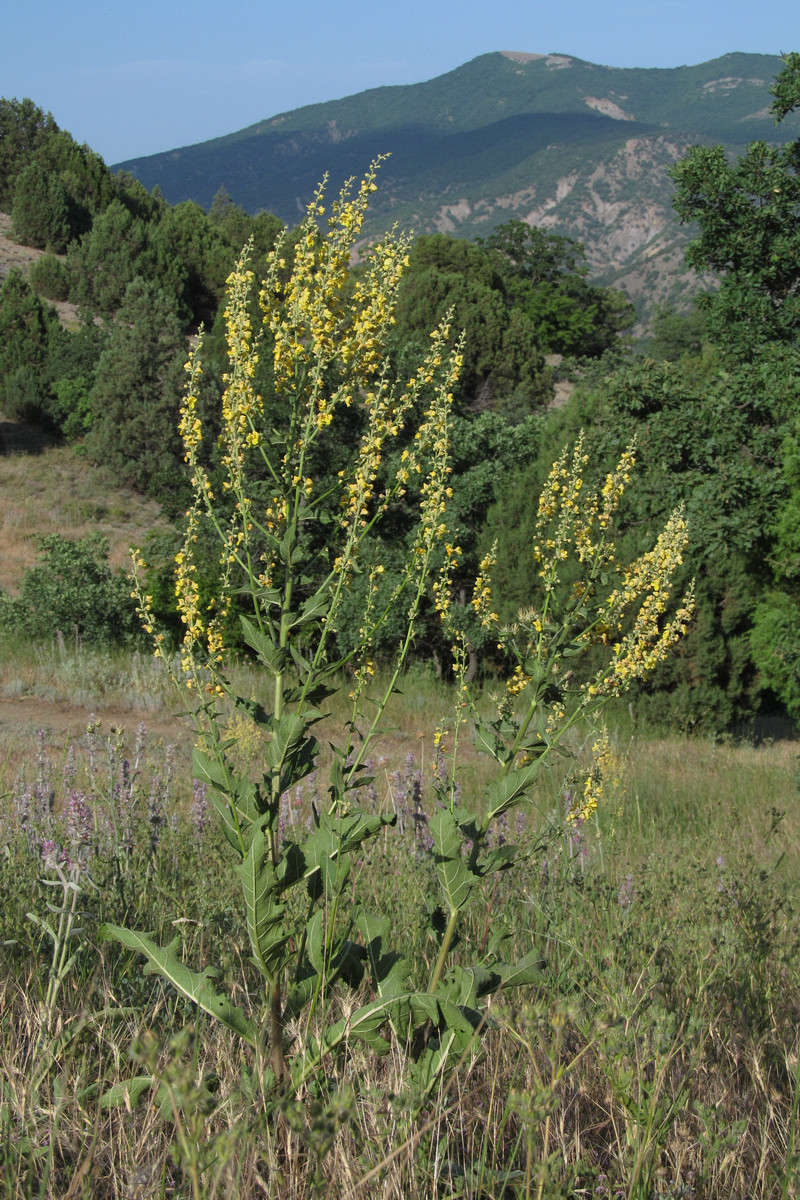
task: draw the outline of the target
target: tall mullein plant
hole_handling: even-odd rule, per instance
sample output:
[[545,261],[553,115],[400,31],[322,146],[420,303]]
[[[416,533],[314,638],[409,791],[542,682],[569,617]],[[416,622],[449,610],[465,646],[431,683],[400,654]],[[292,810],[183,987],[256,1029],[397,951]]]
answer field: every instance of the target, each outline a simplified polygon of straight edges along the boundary
[[[489,876],[513,867],[520,850],[488,839],[493,822],[525,799],[543,771],[550,769],[577,721],[597,718],[609,696],[655,666],[687,626],[691,597],[669,618],[670,583],[687,537],[683,515],[675,513],[650,553],[625,569],[617,561],[611,525],[633,462],[629,452],[596,495],[583,488],[584,447],[555,464],[539,507],[539,539],[531,554],[539,564],[543,602],[510,629],[501,629],[491,603],[491,554],[483,562],[472,604],[510,664],[494,718],[487,720],[472,706],[466,684],[468,649],[452,618],[451,585],[462,552],[448,539],[448,420],[460,353],[447,349],[447,323],[432,333],[428,354],[413,378],[396,384],[386,368],[385,343],[408,243],[392,235],[376,246],[362,275],[348,280],[350,258],[374,183],[374,167],[355,193],[345,188],[322,231],[323,190],[313,200],[289,266],[281,243],[269,257],[260,299],[268,340],[253,333],[247,314],[252,275],[246,254],[230,279],[226,318],[229,362],[221,439],[224,497],[217,497],[201,461],[202,432],[196,396],[203,346],[191,358],[181,429],[195,494],[176,564],[176,594],[185,632],[176,685],[192,698],[199,740],[194,762],[238,861],[251,953],[260,986],[244,1010],[217,988],[212,971],[197,972],[181,962],[177,941],[160,948],[147,933],[106,926],[106,935],[137,951],[181,993],[238,1034],[252,1049],[260,1082],[296,1089],[354,1037],[385,1053],[392,1037],[405,1050],[410,1080],[421,1096],[440,1084],[470,1050],[487,1020],[487,1000],[499,990],[540,979],[536,951],[506,963],[508,932],[499,920],[474,949],[458,922]],[[445,759],[435,775],[440,804],[430,826],[441,901],[430,914],[438,951],[427,979],[415,978],[412,965],[388,944],[392,919],[343,902],[351,855],[394,819],[364,811],[356,804],[369,749],[409,651],[426,594],[452,637],[458,686],[454,721],[435,734]],[[306,837],[280,831],[281,797],[315,769],[319,749],[313,730],[343,668],[350,665],[352,711],[331,763],[329,794]],[[419,496],[418,525],[387,603],[364,545],[395,500],[412,488]],[[232,595],[246,595],[250,614],[240,620],[244,637],[271,681],[271,703],[266,707],[237,695],[226,672],[226,630]],[[458,803],[458,756],[466,724],[496,765],[481,813]],[[324,486],[316,469],[330,425],[347,405],[360,408],[362,432],[350,465]],[[365,701],[375,635],[397,607],[407,620],[384,693]],[[335,634],[347,588],[359,569],[369,580],[355,646],[345,658],[337,656]],[[253,385],[257,357],[270,347],[276,394],[289,401],[286,427],[270,429]],[[232,734],[247,717],[265,733],[265,770],[257,781],[235,767]],[[220,584],[210,607],[201,605],[195,547],[208,526],[220,545]],[[569,662],[597,640],[608,645],[606,666],[583,688],[573,686]],[[589,816],[602,787],[603,735],[573,816]],[[347,1019],[329,1020],[336,991],[369,982],[369,1002],[348,1006]],[[582,580],[563,598],[559,571],[570,555],[582,563]],[[415,430],[387,476],[387,450],[414,417]],[[146,594],[137,588],[142,620],[163,653]],[[306,888],[304,916],[289,893]]]
[[[229,365],[222,405],[223,504],[219,502],[200,457],[203,434],[197,399],[202,343],[188,362],[189,386],[179,425],[195,488],[182,547],[176,558],[176,596],[184,630],[178,686],[193,696],[198,739],[194,767],[218,813],[226,836],[237,855],[253,963],[263,981],[263,1005],[254,1004],[255,1020],[216,991],[209,972],[197,973],[180,962],[176,943],[161,949],[147,935],[107,925],[106,934],[145,954],[149,967],[259,1050],[267,1044],[270,1076],[278,1082],[286,1075],[287,1027],[304,1011],[312,1028],[335,984],[359,982],[368,968],[379,1001],[398,958],[380,950],[383,929],[340,903],[352,853],[394,819],[361,811],[354,802],[371,742],[409,652],[433,562],[440,552],[449,482],[446,429],[460,360],[445,323],[432,333],[428,352],[413,378],[398,384],[388,374],[384,348],[409,242],[391,234],[373,249],[365,269],[352,284],[348,267],[375,181],[376,163],[357,189],[345,186],[322,229],[324,189],[315,194],[287,271],[285,242],[269,255],[259,300],[269,340],[252,331],[247,304],[254,279],[246,251],[229,280],[225,315]],[[377,605],[379,567],[374,569],[356,645],[344,658],[337,655],[335,636],[342,600],[357,569],[363,546],[391,505],[412,486],[420,493],[419,515],[411,551],[387,603]],[[347,665],[354,673],[352,718],[331,766],[329,796],[304,842],[280,838],[281,797],[315,769],[319,747],[312,730]],[[239,591],[251,600],[249,615],[240,619],[245,640],[272,681],[269,708],[236,695],[226,671],[226,628],[232,595]],[[362,410],[362,433],[352,464],[322,489],[313,463],[339,410],[354,405]],[[407,617],[390,680],[365,723],[359,710],[365,682],[373,672],[370,650],[379,629],[398,605]],[[379,1003],[325,1030],[317,1045],[309,1036],[294,1057],[293,1070],[302,1077],[346,1036],[375,1041],[387,1014]],[[234,768],[227,726],[232,709],[245,714],[267,735],[264,775],[256,782]],[[253,382],[257,358],[270,345],[276,395],[290,402],[286,428],[268,428]],[[220,545],[220,586],[210,606],[201,605],[195,547],[204,525],[210,526]],[[413,413],[422,416],[392,478],[379,485],[381,462]],[[307,915],[299,930],[287,913],[288,892],[302,885],[307,891]],[[136,585],[143,623],[163,655],[148,596]],[[323,546],[310,563],[306,532],[324,525]]]
[[[441,805],[430,826],[443,899],[443,934],[429,987],[433,993],[446,975],[459,919],[471,892],[488,873],[512,866],[518,851],[508,843],[489,851],[489,837],[493,823],[525,800],[545,772],[555,777],[558,758],[569,763],[561,781],[569,780],[570,808],[561,818],[567,825],[589,819],[595,812],[614,757],[601,715],[610,697],[618,697],[657,668],[688,629],[694,609],[694,584],[675,606],[673,582],[689,540],[683,508],[675,509],[651,549],[627,566],[619,561],[614,538],[614,521],[635,464],[635,445],[629,446],[597,491],[584,486],[589,459],[582,434],[572,450],[566,449],[552,467],[539,501],[532,556],[532,573],[538,569],[538,606],[522,610],[513,626],[503,627],[493,609],[491,581],[494,549],[482,559],[471,602],[483,626],[496,636],[498,653],[506,662],[506,677],[490,720],[477,711],[466,684],[468,655],[464,636],[452,623],[449,610],[449,579],[460,557],[460,547],[446,544],[445,562],[435,586],[439,611],[450,634],[458,688],[453,720],[435,733],[444,763],[436,779]],[[483,814],[465,811],[457,803],[458,757],[462,727],[469,718],[475,747],[495,760],[494,778],[487,789]],[[585,770],[575,760],[570,734],[578,727],[591,730],[592,763]],[[574,670],[580,658],[598,646],[601,665],[580,683]],[[576,580],[568,587],[561,576],[571,559]],[[498,947],[505,936],[501,921],[495,921],[493,935]],[[533,958],[516,964],[516,971],[533,965]]]

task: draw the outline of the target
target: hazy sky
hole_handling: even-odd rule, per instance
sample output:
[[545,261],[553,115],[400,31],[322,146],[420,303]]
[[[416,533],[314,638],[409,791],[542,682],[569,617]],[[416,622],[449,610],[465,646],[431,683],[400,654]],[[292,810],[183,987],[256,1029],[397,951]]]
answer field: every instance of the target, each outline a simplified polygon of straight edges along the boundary
[[109,164],[230,133],[277,113],[386,84],[408,84],[430,79],[488,51],[560,52],[611,66],[667,67],[699,63],[732,51],[771,53],[800,50],[800,3],[796,0],[497,0],[408,0],[391,5],[376,0],[194,0],[29,0],[25,3],[0,4],[0,96],[33,99],[77,139],[101,153]]

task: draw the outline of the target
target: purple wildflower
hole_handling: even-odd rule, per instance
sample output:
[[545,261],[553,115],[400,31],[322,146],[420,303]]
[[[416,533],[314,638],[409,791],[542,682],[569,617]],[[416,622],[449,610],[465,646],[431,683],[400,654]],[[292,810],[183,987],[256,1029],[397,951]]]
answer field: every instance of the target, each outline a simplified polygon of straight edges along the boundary
[[93,838],[93,826],[92,813],[86,797],[83,793],[73,789],[68,802],[66,812],[66,829],[71,849],[71,860],[85,864]]
[[618,904],[620,909],[625,913],[629,910],[634,898],[634,892],[632,875],[628,874],[623,880],[619,887],[618,896]]

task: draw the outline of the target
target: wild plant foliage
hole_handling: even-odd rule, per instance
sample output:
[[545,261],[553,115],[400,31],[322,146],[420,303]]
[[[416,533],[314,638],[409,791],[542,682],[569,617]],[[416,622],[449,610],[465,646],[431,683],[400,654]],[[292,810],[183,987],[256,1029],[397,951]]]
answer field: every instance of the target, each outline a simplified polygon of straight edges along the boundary
[[[448,319],[431,333],[426,357],[410,379],[391,379],[384,353],[407,249],[407,239],[393,234],[373,248],[364,271],[353,280],[349,266],[376,176],[375,163],[358,188],[348,184],[327,213],[324,188],[316,193],[290,259],[280,239],[268,257],[259,302],[267,338],[250,323],[248,299],[254,278],[246,250],[230,279],[226,320],[229,366],[222,403],[221,486],[205,470],[197,393],[203,344],[192,354],[180,428],[195,489],[176,563],[175,588],[184,631],[179,668],[171,667],[146,594],[137,589],[142,619],[179,688],[192,700],[198,736],[194,762],[237,861],[256,985],[244,1002],[234,1002],[209,969],[198,972],[181,961],[178,940],[163,948],[148,933],[107,925],[105,935],[146,956],[148,972],[156,972],[249,1046],[253,1085],[270,1096],[296,1094],[335,1057],[343,1070],[352,1044],[359,1040],[378,1055],[397,1045],[406,1052],[411,1090],[425,1096],[469,1056],[488,1019],[487,1001],[503,989],[540,980],[539,953],[532,948],[512,963],[503,957],[511,931],[497,919],[480,944],[470,945],[464,914],[487,880],[537,851],[548,835],[525,847],[489,839],[494,824],[527,799],[534,782],[564,754],[577,796],[556,824],[588,818],[602,790],[603,735],[597,736],[597,760],[588,770],[573,762],[569,733],[580,723],[597,724],[606,700],[654,668],[688,625],[691,594],[671,617],[671,580],[687,541],[685,519],[676,511],[650,551],[628,567],[617,561],[612,522],[634,460],[629,448],[596,495],[582,485],[587,456],[582,443],[555,464],[540,503],[530,570],[540,572],[545,598],[541,611],[525,610],[514,627],[501,628],[491,600],[491,555],[485,559],[472,599],[473,611],[495,638],[507,670],[491,721],[478,716],[467,687],[468,637],[458,628],[450,583],[462,553],[448,531],[448,428],[461,348],[451,345]],[[358,803],[371,781],[366,764],[425,610],[437,612],[452,646],[456,700],[452,717],[442,720],[435,734],[437,810],[428,827],[440,901],[422,915],[436,946],[426,978],[391,943],[392,913],[371,911],[351,882],[351,864],[397,817]],[[323,754],[314,732],[327,699],[340,687],[350,695],[350,717],[324,763],[329,788],[307,831],[286,828],[282,798],[319,767]],[[413,497],[419,516],[387,601],[377,585],[383,568],[363,551],[399,499]],[[232,602],[244,595],[243,637],[272,683],[268,708],[235,692],[226,664]],[[459,788],[459,749],[468,733],[495,763],[483,803],[462,801]],[[286,425],[271,427],[253,383],[258,356],[270,347],[276,394],[286,401]],[[387,685],[376,696],[372,645],[388,619],[399,611],[404,619]],[[220,584],[214,597],[201,596],[194,548],[209,527],[220,545]],[[266,748],[260,774],[238,768],[233,751],[243,719],[262,731]],[[369,580],[356,638],[336,639],[348,590],[361,570]],[[598,645],[607,649],[591,682],[576,685],[569,661]],[[340,470],[328,469],[343,429],[354,447]],[[564,592],[560,571],[568,558],[579,564],[580,581]]]

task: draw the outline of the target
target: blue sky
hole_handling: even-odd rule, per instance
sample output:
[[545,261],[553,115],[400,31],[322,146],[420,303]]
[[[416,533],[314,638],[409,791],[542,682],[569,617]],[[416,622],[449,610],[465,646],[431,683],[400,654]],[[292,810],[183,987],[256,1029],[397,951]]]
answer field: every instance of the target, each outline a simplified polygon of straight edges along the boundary
[[388,84],[408,84],[430,79],[488,51],[559,52],[613,66],[669,67],[702,62],[731,51],[771,53],[800,49],[800,2],[788,0],[588,0],[409,0],[388,6],[380,0],[216,0],[33,0],[24,4],[9,1],[0,10],[0,96],[30,96],[78,140],[100,152],[109,164],[226,134],[283,111]]

